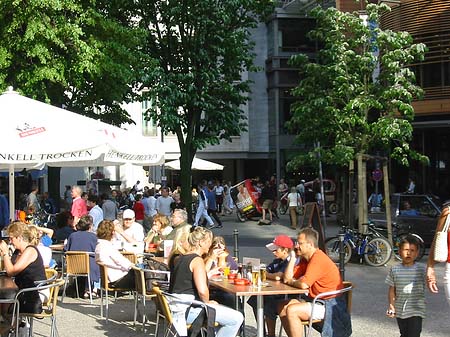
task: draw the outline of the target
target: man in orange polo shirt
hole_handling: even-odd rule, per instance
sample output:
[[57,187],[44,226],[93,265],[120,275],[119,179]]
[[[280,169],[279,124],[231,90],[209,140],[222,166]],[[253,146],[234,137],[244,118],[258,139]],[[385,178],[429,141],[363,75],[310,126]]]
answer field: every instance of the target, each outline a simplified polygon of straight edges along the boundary
[[[289,337],[301,337],[303,334],[303,328],[300,320],[309,320],[312,307],[312,300],[319,294],[325,292],[338,290],[343,288],[341,277],[338,269],[333,261],[322,251],[318,247],[318,232],[311,228],[305,228],[299,232],[295,247],[297,255],[301,257],[300,263],[295,265],[296,257],[294,252],[292,252],[291,258],[284,274],[284,282],[292,286],[304,289],[308,289],[309,295],[302,300],[293,299],[283,303],[279,308],[281,321],[285,330]],[[324,319],[326,310],[329,313],[328,309],[335,310],[338,305],[342,308],[337,308],[339,312],[338,316],[343,319],[343,325],[336,328],[334,323],[335,311],[333,311],[333,322],[325,322],[323,332],[327,331],[326,336],[349,336],[351,333],[351,325],[350,320],[345,308],[345,302],[343,306],[332,297],[325,298],[323,302],[315,304],[313,319]],[[329,308],[325,308],[329,299],[330,303]],[[325,324],[331,323],[325,328]]]

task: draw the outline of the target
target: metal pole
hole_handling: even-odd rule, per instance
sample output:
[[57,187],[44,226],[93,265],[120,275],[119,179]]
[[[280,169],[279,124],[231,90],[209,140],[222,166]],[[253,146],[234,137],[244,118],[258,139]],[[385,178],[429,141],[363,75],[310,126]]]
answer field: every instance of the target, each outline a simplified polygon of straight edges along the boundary
[[327,226],[326,215],[326,209],[327,205],[326,205],[324,192],[323,179],[323,175],[322,164],[320,154],[320,141],[319,143],[318,141],[316,145],[319,150],[318,152],[319,166],[319,176],[320,182],[322,209],[322,215],[323,221],[322,219],[324,235],[326,237]]
[[339,268],[342,280],[345,280],[345,265],[344,260],[345,262],[345,257],[344,242],[345,234],[341,229],[338,235],[339,239]]
[[237,260],[237,263],[239,260],[239,252],[238,239],[239,233],[238,229],[234,229],[233,231],[234,243],[234,256]]
[[[161,166],[161,185],[162,187],[166,187],[167,185],[167,178],[165,175],[165,163],[163,162]],[[164,133],[162,128],[160,128],[161,136],[161,142],[164,146]],[[180,167],[181,165],[181,160],[180,162]]]

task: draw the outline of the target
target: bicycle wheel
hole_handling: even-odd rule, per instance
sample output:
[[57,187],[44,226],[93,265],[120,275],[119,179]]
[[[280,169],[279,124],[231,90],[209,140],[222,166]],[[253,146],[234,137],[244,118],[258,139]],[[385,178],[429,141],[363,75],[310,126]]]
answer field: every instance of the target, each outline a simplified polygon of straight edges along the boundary
[[279,213],[283,215],[286,214],[288,207],[286,203],[280,202],[279,209]]
[[[399,252],[399,246],[401,241],[404,237],[408,235],[408,234],[399,234],[394,240],[393,252],[395,259],[401,261],[401,258]],[[416,234],[409,234],[417,238],[418,246],[418,255],[415,261],[417,261],[421,260],[425,253],[425,247],[422,239]]]
[[377,237],[371,240],[367,244],[364,254],[364,258],[367,263],[372,266],[381,266],[387,263],[391,257],[392,253],[392,247],[389,242],[385,239]]
[[333,214],[337,214],[339,210],[338,204],[334,202],[333,202],[331,203],[330,203],[328,207],[329,213]]
[[[339,249],[340,245],[340,241],[339,238],[330,238],[332,239],[328,239],[325,243],[325,247],[326,253],[330,258],[333,262],[338,263],[340,258],[340,253]],[[345,254],[344,261],[345,265],[350,260],[352,251],[350,244],[348,242],[344,242],[344,248]]]

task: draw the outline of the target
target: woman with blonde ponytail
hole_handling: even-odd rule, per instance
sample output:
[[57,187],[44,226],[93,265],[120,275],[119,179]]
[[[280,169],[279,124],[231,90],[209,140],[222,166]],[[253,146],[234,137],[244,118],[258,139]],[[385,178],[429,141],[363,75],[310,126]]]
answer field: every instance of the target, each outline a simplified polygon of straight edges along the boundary
[[[211,231],[202,227],[194,227],[191,231],[187,238],[188,250],[185,254],[181,254],[174,258],[171,268],[171,274],[169,292],[176,294],[186,294],[193,295],[195,299],[203,302],[215,309],[216,315],[216,321],[219,325],[216,331],[216,337],[235,337],[243,321],[243,315],[239,312],[235,310],[219,304],[215,301],[210,300],[207,274],[202,256],[208,252],[212,242],[213,236]],[[186,321],[191,324],[199,314],[202,308],[194,308],[190,307]]]

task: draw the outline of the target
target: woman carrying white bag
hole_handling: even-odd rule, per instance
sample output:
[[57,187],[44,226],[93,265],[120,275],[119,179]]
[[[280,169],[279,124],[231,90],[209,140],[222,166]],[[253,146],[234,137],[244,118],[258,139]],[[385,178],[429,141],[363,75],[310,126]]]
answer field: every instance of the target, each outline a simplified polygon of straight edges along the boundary
[[429,253],[427,264],[427,284],[430,291],[434,293],[438,293],[438,289],[436,279],[434,267],[435,263],[446,262],[444,277],[444,288],[447,301],[450,306],[450,233],[449,229],[450,223],[450,201],[446,201],[443,205],[442,211],[438,221],[434,238]]

